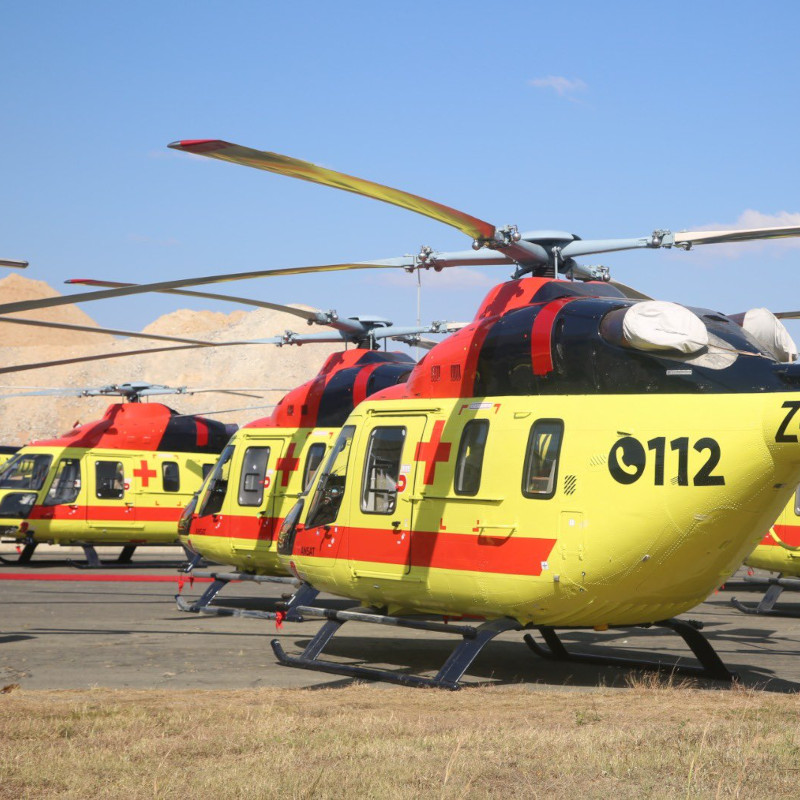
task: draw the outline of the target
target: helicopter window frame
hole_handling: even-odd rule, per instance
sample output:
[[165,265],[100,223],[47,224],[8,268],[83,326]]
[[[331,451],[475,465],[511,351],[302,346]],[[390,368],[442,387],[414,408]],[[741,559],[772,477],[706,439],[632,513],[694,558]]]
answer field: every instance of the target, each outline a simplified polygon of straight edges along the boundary
[[[54,477],[42,503],[43,506],[48,507],[59,505],[74,504],[80,493],[82,483],[81,466],[80,458],[68,458],[61,458],[57,464]],[[72,466],[77,468],[74,474],[70,475],[68,471]],[[73,485],[61,486],[65,480]]]
[[[163,492],[175,493],[180,492],[180,470],[179,463],[175,461],[162,461],[162,488]],[[174,475],[167,473],[172,473],[174,470]]]
[[[266,476],[272,449],[270,446],[250,446],[245,450],[241,465],[241,472],[237,497],[238,505],[242,507],[257,507],[263,504]],[[254,460],[253,468],[247,471],[247,464],[250,459]]]
[[[564,420],[553,418],[543,418],[535,421],[531,427],[527,443],[522,478],[522,493],[526,498],[543,500],[550,499],[555,495],[558,484],[558,476],[561,449],[564,436]],[[541,447],[537,440],[544,433],[556,438],[545,444],[545,452],[541,454]],[[541,488],[531,488],[539,481]],[[551,453],[553,446],[556,452]]]
[[[114,460],[95,460],[95,495],[98,499],[111,500],[121,500],[125,495],[125,482],[123,462]],[[108,474],[100,474],[106,472]]]
[[[46,480],[53,462],[53,456],[49,454],[27,452],[29,453],[19,453],[11,457],[0,469],[0,489],[7,490],[30,491],[40,491]],[[27,462],[31,467],[26,468],[26,473],[21,472],[19,468]],[[6,483],[12,478],[20,481],[17,485]]]
[[459,447],[454,475],[453,491],[457,496],[476,496],[479,492],[482,479],[482,468],[490,425],[490,421],[486,419],[474,419],[467,422],[462,432]]
[[307,529],[331,524],[337,519],[347,485],[347,478],[350,466],[350,457],[356,429],[355,425],[346,425],[342,429],[328,457],[322,470],[317,472],[319,476],[309,505],[305,523]]
[[317,470],[324,459],[327,447],[324,442],[316,442],[311,445],[307,454],[304,469],[302,485],[302,491],[304,492],[308,489],[316,474]]
[[[364,464],[360,507],[363,514],[389,515],[395,513],[397,502],[397,485],[399,477],[403,451],[407,440],[407,426],[380,426],[372,429],[369,436]],[[386,486],[380,486],[380,482],[385,482]],[[399,434],[399,439],[394,437]]]
[[[199,517],[219,514],[227,494],[230,475],[230,468],[231,460],[235,450],[235,445],[229,443],[221,452],[217,461],[201,487],[199,495],[198,512]],[[226,466],[228,467],[225,478],[221,477]]]
[[799,485],[795,493],[794,512],[796,516],[800,516],[800,487]]

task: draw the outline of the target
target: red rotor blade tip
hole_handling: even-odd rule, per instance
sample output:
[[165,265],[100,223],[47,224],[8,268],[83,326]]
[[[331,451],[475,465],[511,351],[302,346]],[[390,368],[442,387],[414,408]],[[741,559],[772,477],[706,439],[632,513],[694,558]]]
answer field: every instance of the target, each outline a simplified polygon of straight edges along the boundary
[[228,142],[217,140],[207,139],[209,140],[181,140],[168,144],[169,148],[195,153],[204,153],[213,152],[230,146]]

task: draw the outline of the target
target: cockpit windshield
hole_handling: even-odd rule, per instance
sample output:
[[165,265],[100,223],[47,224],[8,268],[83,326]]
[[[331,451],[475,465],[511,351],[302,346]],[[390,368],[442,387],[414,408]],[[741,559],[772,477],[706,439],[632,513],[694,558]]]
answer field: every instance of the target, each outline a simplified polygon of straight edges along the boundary
[[51,455],[43,454],[18,453],[0,468],[0,489],[27,490],[38,491],[43,485],[53,459]]
[[199,505],[198,516],[204,516],[220,512],[228,487],[229,475],[231,466],[230,462],[235,449],[234,445],[229,444],[223,450],[213,470],[209,475],[205,484],[200,493],[201,500]]

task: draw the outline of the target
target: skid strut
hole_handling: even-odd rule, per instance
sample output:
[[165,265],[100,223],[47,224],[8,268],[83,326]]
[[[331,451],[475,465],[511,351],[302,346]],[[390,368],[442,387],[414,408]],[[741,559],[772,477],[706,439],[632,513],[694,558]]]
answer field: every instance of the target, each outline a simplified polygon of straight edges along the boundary
[[29,564],[33,554],[37,547],[38,543],[30,540],[26,540],[22,549],[16,559],[11,559],[1,556],[0,557],[0,562],[8,564],[22,565]]
[[730,601],[732,605],[742,612],[748,614],[758,614],[797,618],[800,614],[773,608],[776,602],[785,589],[800,591],[800,580],[780,577],[763,579],[746,576],[745,582],[767,587],[764,596],[757,605],[743,603],[734,597]]
[[543,647],[536,642],[531,634],[525,634],[524,639],[530,648],[539,656],[551,660],[656,670],[729,682],[735,680],[737,674],[730,672],[705,636],[700,631],[701,623],[695,623],[673,618],[653,623],[654,626],[670,629],[682,637],[699,661],[699,665],[685,665],[623,657],[615,657],[584,653],[573,653],[568,651],[554,629],[547,626],[539,626],[538,629],[548,647]]
[[[449,624],[381,615],[374,609],[367,608],[350,611],[339,611],[314,607],[298,606],[295,611],[303,618],[314,616],[327,620],[298,657],[286,654],[277,638],[271,641],[271,645],[278,660],[282,665],[371,680],[378,680],[416,687],[434,687],[455,690],[460,688],[460,679],[486,644],[499,634],[511,630],[520,630],[520,625],[515,619],[503,618],[485,622],[477,626]],[[322,660],[318,657],[343,624],[349,621],[357,621],[391,626],[459,635],[463,637],[434,678],[420,677],[397,671],[372,668]]]
[[[276,576],[265,576],[234,572],[228,573],[205,571],[194,571],[193,574],[199,577],[211,577],[213,580],[201,597],[193,603],[189,603],[180,595],[175,596],[177,607],[182,611],[212,616],[231,616],[275,620],[280,612],[290,621],[301,621],[295,611],[297,605],[313,602],[319,592],[308,584],[300,583],[295,578]],[[276,611],[263,611],[224,606],[211,605],[211,602],[222,589],[231,581],[249,581],[257,583],[278,583],[294,587],[295,591],[285,602],[278,603]]]

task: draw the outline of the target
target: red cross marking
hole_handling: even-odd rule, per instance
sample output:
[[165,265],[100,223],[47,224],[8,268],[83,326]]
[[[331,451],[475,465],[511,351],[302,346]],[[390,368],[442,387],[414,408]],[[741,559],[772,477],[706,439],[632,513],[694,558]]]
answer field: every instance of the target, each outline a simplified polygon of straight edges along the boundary
[[286,457],[277,459],[276,470],[282,472],[281,481],[281,486],[287,486],[290,478],[289,473],[297,470],[299,466],[300,458],[294,457],[295,445],[293,441],[289,446]]
[[417,443],[414,459],[419,462],[425,462],[425,471],[423,481],[425,485],[431,485],[434,481],[437,462],[448,462],[452,444],[440,442],[445,420],[438,420],[434,425],[430,441]]
[[140,478],[142,487],[149,487],[149,480],[152,476],[154,479],[157,475],[156,470],[150,470],[146,460],[142,460],[140,468],[133,471],[133,475]]

